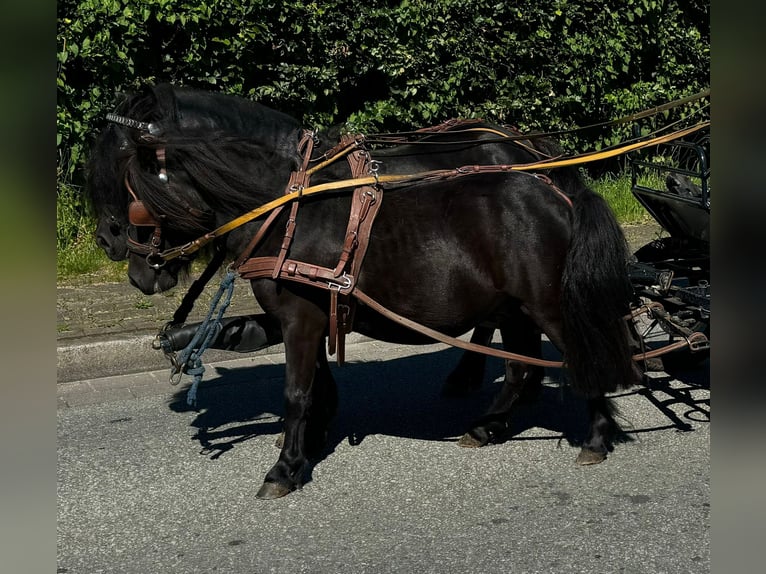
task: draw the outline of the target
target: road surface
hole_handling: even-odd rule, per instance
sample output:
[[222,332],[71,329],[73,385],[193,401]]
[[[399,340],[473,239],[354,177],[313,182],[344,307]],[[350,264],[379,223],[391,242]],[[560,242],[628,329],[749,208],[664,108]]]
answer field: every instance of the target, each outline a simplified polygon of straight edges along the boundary
[[501,361],[493,361],[481,391],[468,399],[440,398],[440,386],[460,352],[440,346],[406,347],[365,341],[347,348],[348,365],[334,370],[342,400],[327,452],[316,465],[305,488],[275,502],[254,498],[264,476],[279,455],[273,443],[280,430],[282,354],[238,359],[209,366],[199,393],[199,412],[184,405],[184,388],[167,386],[164,371],[59,385],[58,434],[58,572],[71,574],[296,573],[553,573],[698,574],[710,571],[709,378],[706,367],[679,377],[655,377],[652,394],[640,387],[615,397],[630,442],[619,444],[603,465],[576,467],[577,442],[585,423],[583,405],[558,384],[554,370],[539,404],[519,410],[511,440],[481,449],[461,449],[455,442],[488,403],[501,375]]

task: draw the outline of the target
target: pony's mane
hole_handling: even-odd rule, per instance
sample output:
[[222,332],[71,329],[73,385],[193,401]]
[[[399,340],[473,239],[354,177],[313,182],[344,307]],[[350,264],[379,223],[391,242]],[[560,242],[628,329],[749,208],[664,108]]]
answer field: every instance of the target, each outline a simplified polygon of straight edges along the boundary
[[[300,160],[296,148],[301,126],[296,119],[244,98],[161,84],[126,97],[116,106],[115,114],[153,125],[152,133],[110,122],[101,133],[91,155],[88,167],[88,194],[98,216],[113,216],[126,223],[129,197],[124,184],[126,179],[154,217],[166,216],[169,228],[191,233],[212,229],[214,213],[234,217],[275,197],[282,191],[291,171],[297,169]],[[586,186],[577,168],[552,169],[549,175],[558,186],[569,193],[574,193]],[[555,141],[531,136],[524,146],[542,154],[540,158],[561,155],[561,149]],[[164,148],[169,182],[158,178],[161,166],[156,154]]]
[[[102,132],[92,154],[88,169],[89,195],[97,213],[125,213],[129,197],[124,185],[125,178],[155,217],[164,215],[172,227],[181,231],[196,232],[210,227],[213,212],[236,215],[259,204],[285,181],[298,162],[295,143],[301,125],[293,118],[246,99],[161,84],[128,97],[116,107],[115,113],[134,120],[153,124],[154,135],[110,122]],[[167,183],[158,178],[160,167],[157,149],[164,149],[169,179]]]

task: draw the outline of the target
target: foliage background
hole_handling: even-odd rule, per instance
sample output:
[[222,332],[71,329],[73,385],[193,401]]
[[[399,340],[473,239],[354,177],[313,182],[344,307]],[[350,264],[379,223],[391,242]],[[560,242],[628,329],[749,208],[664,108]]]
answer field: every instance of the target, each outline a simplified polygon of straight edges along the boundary
[[[448,0],[286,1],[262,0],[58,0],[57,61],[58,245],[60,250],[78,239],[86,217],[81,195],[84,156],[119,92],[131,92],[144,84],[165,81],[243,95],[300,118],[307,125],[321,127],[343,124],[352,131],[390,131],[433,124],[452,117],[479,117],[513,124],[525,130],[549,131],[587,125],[657,106],[709,87],[709,2],[698,0]],[[596,149],[629,137],[627,125],[569,135],[562,143],[573,151]]]

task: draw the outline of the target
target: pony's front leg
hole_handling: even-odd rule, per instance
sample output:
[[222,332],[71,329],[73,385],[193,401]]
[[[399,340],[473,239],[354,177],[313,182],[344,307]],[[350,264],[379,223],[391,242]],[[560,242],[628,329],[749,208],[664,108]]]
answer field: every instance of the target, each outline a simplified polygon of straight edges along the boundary
[[[314,403],[323,400],[327,385],[332,383],[332,378],[324,376],[330,371],[322,367],[317,351],[324,340],[324,322],[314,314],[297,314],[282,327],[284,339],[286,363],[285,389],[284,440],[278,461],[267,474],[256,497],[263,499],[272,499],[284,496],[302,485],[304,475],[309,465],[308,457],[323,439],[327,423],[334,409],[333,405],[326,406]],[[317,384],[323,389],[314,389]],[[311,436],[312,432],[322,436]]]

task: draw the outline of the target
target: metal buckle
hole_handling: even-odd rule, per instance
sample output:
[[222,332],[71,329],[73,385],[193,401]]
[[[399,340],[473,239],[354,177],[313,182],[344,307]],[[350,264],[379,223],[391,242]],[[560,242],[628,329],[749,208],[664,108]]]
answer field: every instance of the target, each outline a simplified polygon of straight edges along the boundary
[[689,348],[691,352],[697,352],[709,349],[710,345],[709,341],[704,334],[699,332],[695,332],[687,338]]
[[327,279],[329,289],[337,289],[338,292],[344,291],[350,289],[353,283],[351,276],[350,277],[345,271],[341,276],[336,279]]

